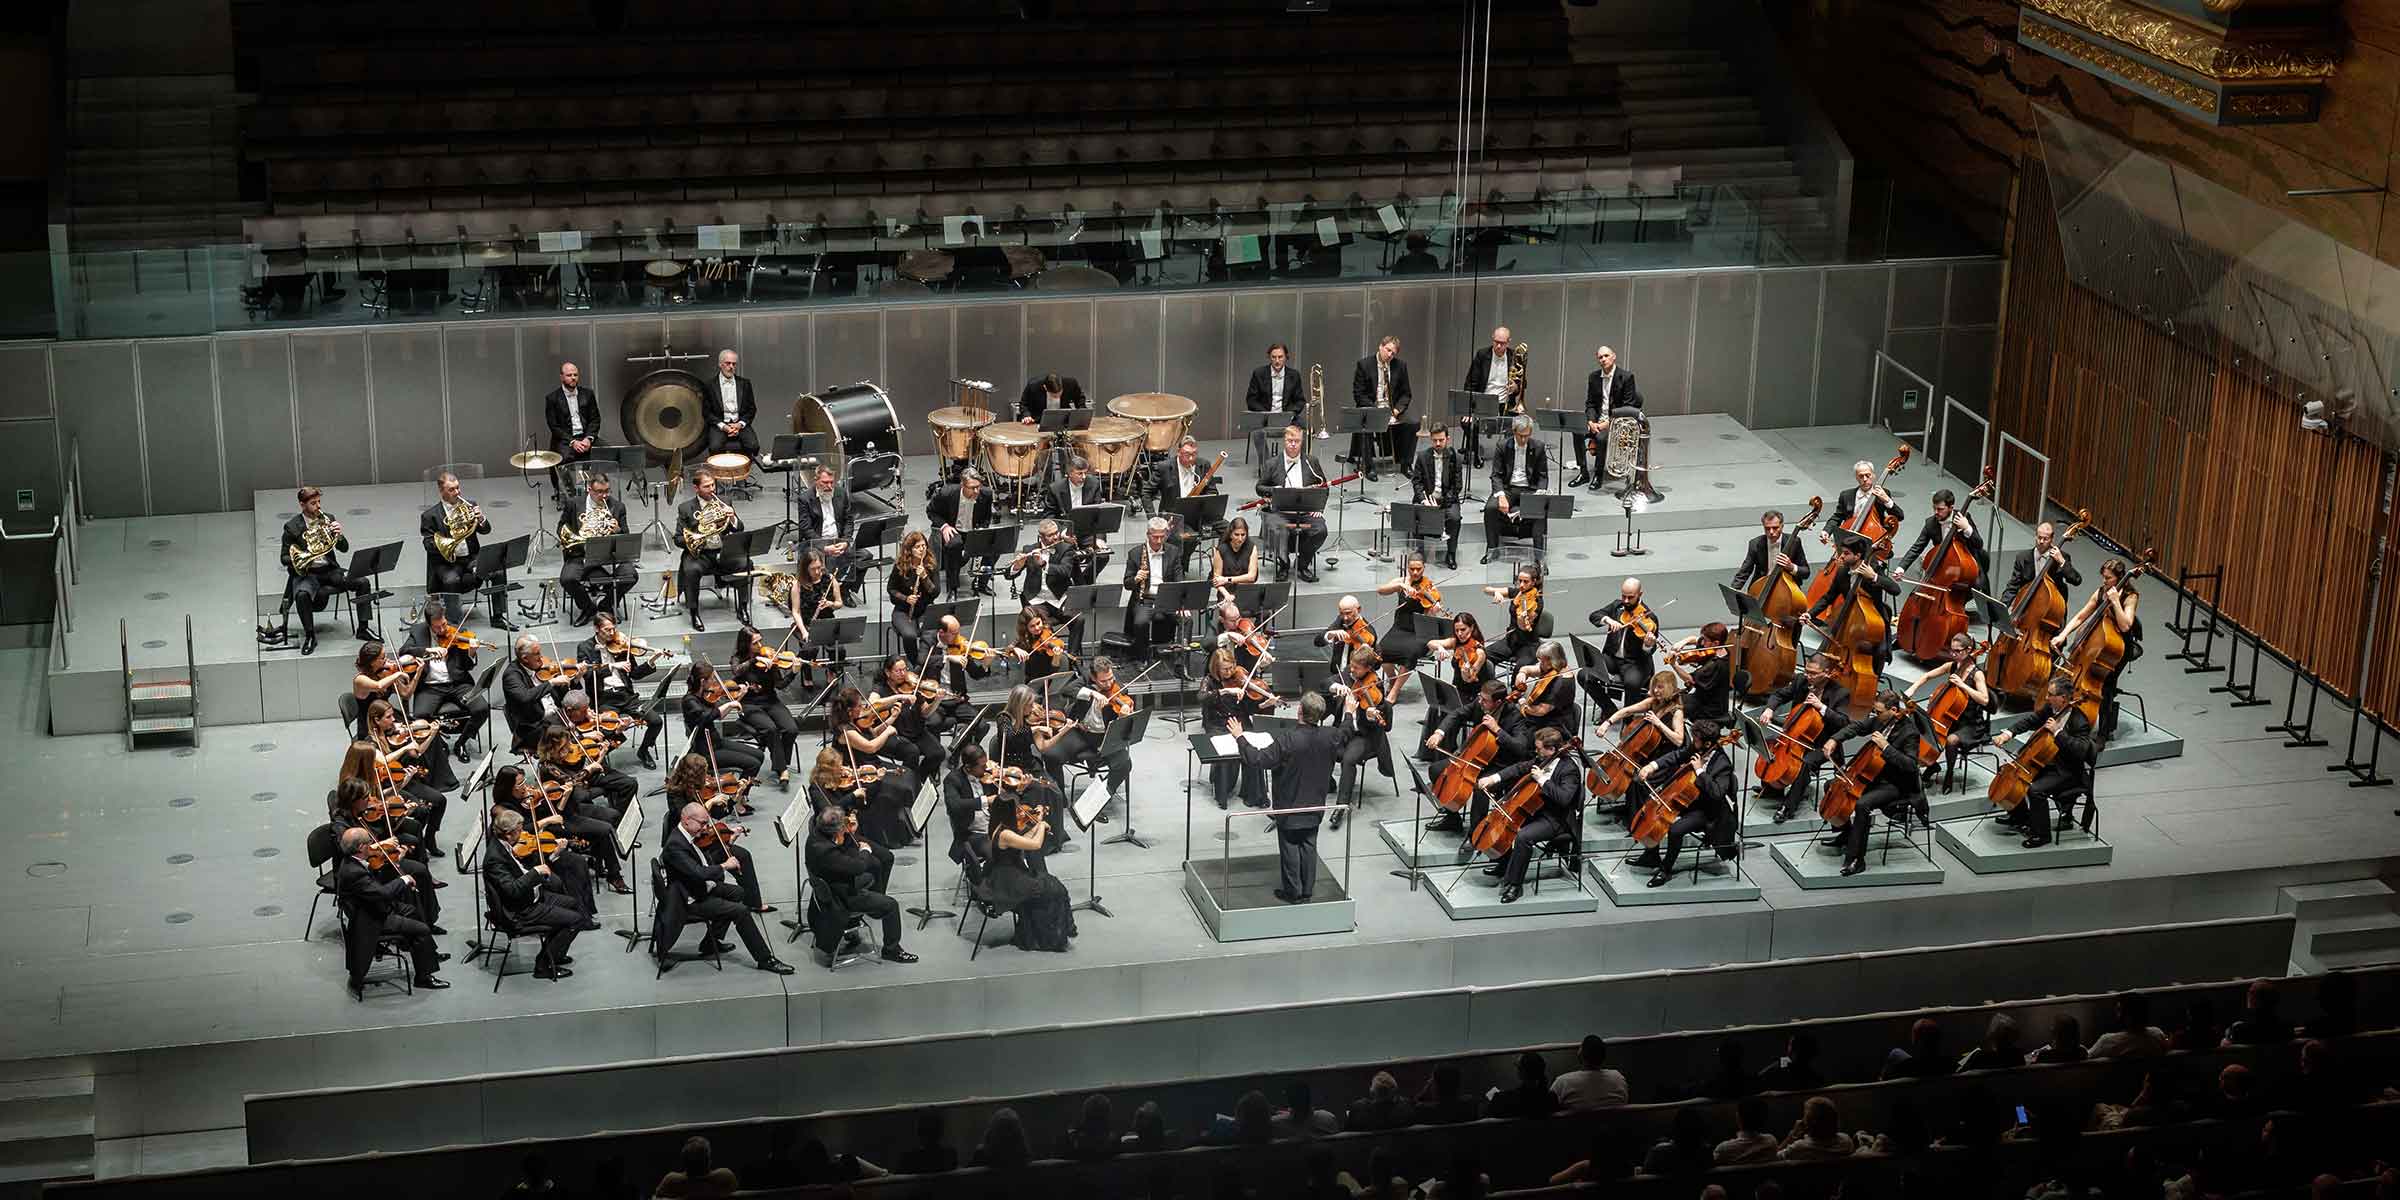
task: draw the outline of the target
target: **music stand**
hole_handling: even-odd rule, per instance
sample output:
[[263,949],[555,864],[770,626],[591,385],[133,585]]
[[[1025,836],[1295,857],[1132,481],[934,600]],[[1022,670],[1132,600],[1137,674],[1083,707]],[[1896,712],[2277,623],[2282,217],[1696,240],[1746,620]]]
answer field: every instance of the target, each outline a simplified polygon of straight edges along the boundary
[[1424,553],[1429,542],[1442,541],[1447,555],[1448,510],[1444,505],[1395,502],[1387,508],[1386,534],[1399,536],[1409,549]]
[[1083,620],[1078,622],[1068,632],[1069,652],[1078,655],[1084,642],[1084,631],[1094,623],[1093,614],[1116,604],[1123,591],[1121,584],[1107,582],[1072,585],[1057,598],[1056,605],[1060,613],[1070,620],[1079,614],[1086,614]]
[[810,623],[806,645],[813,647],[832,647],[834,661],[827,673],[838,680],[847,667],[847,647],[853,643],[863,643],[867,618],[863,613],[858,615],[826,617]]
[[1115,534],[1121,529],[1126,508],[1120,504],[1103,503],[1090,505],[1080,505],[1069,510],[1067,516],[1071,536],[1080,544],[1090,540],[1102,539]]
[[[398,566],[403,542],[394,541],[356,550],[347,569],[347,576],[354,581],[365,578],[368,589],[368,610],[372,617],[380,617],[380,600],[391,598],[393,593],[380,587],[380,575]],[[377,641],[386,641],[378,625],[370,623],[367,630]]]
[[853,495],[871,495],[902,482],[903,460],[897,454],[879,453],[864,453],[847,458],[844,469],[845,482]]
[[[611,535],[590,539],[584,543],[584,558],[588,580],[590,570],[595,567],[610,567],[608,585],[609,599],[602,609],[623,616],[622,600],[638,586],[640,563],[645,535],[637,532]],[[613,569],[620,564],[634,568],[629,575],[621,575]]]
[[1231,591],[1234,602],[1241,612],[1260,616],[1288,609],[1293,601],[1293,583],[1289,580],[1282,582],[1256,582],[1236,585]]
[[1543,493],[1527,492],[1520,496],[1519,510],[1525,519],[1536,523],[1536,539],[1537,561],[1546,560],[1550,522],[1572,518],[1576,496],[1571,493]]
[[1473,466],[1482,466],[1480,435],[1486,428],[1486,423],[1500,416],[1500,397],[1484,392],[1459,389],[1450,389],[1444,393],[1451,406],[1451,416],[1469,416],[1477,438],[1471,443],[1474,453],[1468,456],[1466,447],[1461,448],[1462,456],[1469,457]]
[[533,535],[527,534],[495,544],[480,547],[475,557],[473,571],[478,590],[486,594],[494,624],[504,630],[515,631],[520,627],[508,619],[506,608],[506,593],[516,588],[506,578],[508,571],[525,566],[528,561]]
[[1295,688],[1298,693],[1313,691],[1324,692],[1336,673],[1328,660],[1320,658],[1296,657],[1285,661],[1294,665]]
[[[1588,433],[1587,423],[1588,419],[1583,409],[1558,409],[1538,408],[1529,410],[1528,415],[1533,419],[1536,433],[1548,432],[1559,435],[1557,446],[1551,457],[1554,469],[1563,465],[1566,458],[1565,450],[1569,443],[1567,439]],[[1584,470],[1588,477],[1593,465],[1586,463]],[[1562,474],[1559,486],[1563,491],[1565,486]]]
[[[1212,583],[1204,578],[1154,584],[1150,603],[1154,614],[1162,611],[1175,612],[1177,637],[1161,644],[1171,646],[1170,654],[1182,655],[1189,643],[1187,623],[1208,609]],[[1174,717],[1178,730],[1183,729],[1192,717],[1189,700],[1194,686],[1186,662],[1178,659],[1178,709]]]
[[[1104,765],[1108,757],[1128,748],[1145,737],[1154,708],[1141,708],[1130,715],[1110,720],[1096,756]],[[1109,844],[1129,843],[1141,849],[1150,849],[1152,844],[1138,836],[1133,825],[1133,808],[1134,788],[1129,778],[1124,808],[1124,830],[1104,840]],[[1096,890],[1096,869],[1093,876]]]
[[[1071,904],[1071,911],[1089,911],[1105,917],[1114,917],[1104,905],[1097,889],[1096,848],[1100,839],[1089,835],[1091,825],[1105,808],[1109,793],[1104,775],[1095,775],[1080,794],[1069,804],[1067,812],[1079,830],[1086,834],[1088,874],[1087,887],[1090,893],[1087,898]],[[1113,736],[1118,722],[1112,722],[1110,729]]]
[[1299,411],[1254,411],[1246,409],[1234,410],[1235,432],[1245,440],[1247,461],[1263,462],[1266,457],[1265,439],[1269,430],[1277,430],[1296,423],[1305,427],[1304,414]]
[[[1380,404],[1362,407],[1347,407],[1334,410],[1330,422],[1335,432],[1352,436],[1352,445],[1358,444],[1358,435],[1364,435],[1367,451],[1364,462],[1354,460],[1352,464],[1360,474],[1375,469],[1379,456],[1375,448],[1380,435],[1388,430],[1392,422],[1389,408]],[[1371,501],[1365,494],[1363,483],[1353,480],[1358,486],[1355,492],[1345,492],[1345,501]]]
[[[1230,497],[1223,493],[1205,493],[1199,496],[1170,498],[1164,504],[1165,511],[1173,513],[1180,523],[1180,528],[1197,538],[1200,531],[1221,527],[1227,524],[1227,508]],[[1186,547],[1187,561],[1190,550],[1198,547]]]
[[1064,433],[1089,430],[1095,412],[1089,408],[1051,408],[1045,410],[1037,420],[1037,427],[1041,433],[1054,437]]
[[1409,629],[1420,638],[1428,641],[1450,637],[1452,633],[1450,620],[1430,613],[1419,612],[1409,614]]

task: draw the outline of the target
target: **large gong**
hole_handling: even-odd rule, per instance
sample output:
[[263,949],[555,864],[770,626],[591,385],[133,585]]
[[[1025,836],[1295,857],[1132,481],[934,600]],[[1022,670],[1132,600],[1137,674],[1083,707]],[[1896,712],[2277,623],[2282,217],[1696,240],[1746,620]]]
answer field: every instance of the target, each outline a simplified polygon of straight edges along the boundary
[[646,374],[635,383],[624,398],[620,415],[622,427],[631,441],[650,447],[662,461],[679,449],[687,451],[699,444],[704,436],[703,397],[707,395],[706,384],[692,372],[665,367]]

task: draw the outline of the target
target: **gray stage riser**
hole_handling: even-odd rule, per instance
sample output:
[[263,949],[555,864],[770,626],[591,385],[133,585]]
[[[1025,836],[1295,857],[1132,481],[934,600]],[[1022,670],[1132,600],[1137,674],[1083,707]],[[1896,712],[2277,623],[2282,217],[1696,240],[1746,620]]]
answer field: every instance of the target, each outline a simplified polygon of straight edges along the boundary
[[[1238,902],[1233,893],[1248,894],[1275,887],[1279,870],[1276,856],[1253,855],[1184,864],[1184,891],[1196,914],[1218,943],[1348,932],[1356,928],[1356,901],[1344,895],[1321,861],[1315,894],[1304,904]],[[1229,865],[1234,882],[1232,891],[1221,894],[1216,878],[1223,865]]]
[[[1716,860],[1712,852],[1708,854],[1709,864],[1703,867],[1696,883],[1689,858],[1680,863],[1672,881],[1655,888],[1647,886],[1652,869],[1634,866],[1622,857],[1590,862],[1585,867],[1587,879],[1618,907],[1754,902],[1761,898],[1761,888],[1743,871],[1737,871],[1733,861]],[[1687,846],[1687,854],[1703,849]]]
[[2030,849],[2021,845],[2022,834],[1987,820],[1971,820],[1937,825],[1936,834],[1940,848],[1979,875],[2059,868],[2107,866],[2113,859],[2113,847],[2105,840],[2077,829],[2054,833],[2049,845]]
[[1487,862],[1481,861],[1465,866],[1427,869],[1421,886],[1452,920],[1486,919],[1594,912],[1598,906],[1597,896],[1578,887],[1579,880],[1565,874],[1564,865],[1554,858],[1545,861],[1539,869],[1540,887],[1536,891],[1534,869],[1529,868],[1524,892],[1516,902],[1504,904],[1499,901],[1500,880],[1483,875]]
[[1945,875],[1942,868],[1911,845],[1894,842],[1887,857],[1879,834],[1871,836],[1865,859],[1868,869],[1847,877],[1838,874],[1842,860],[1839,849],[1819,847],[1807,842],[1781,841],[1770,844],[1769,853],[1795,884],[1810,890],[1939,884]]

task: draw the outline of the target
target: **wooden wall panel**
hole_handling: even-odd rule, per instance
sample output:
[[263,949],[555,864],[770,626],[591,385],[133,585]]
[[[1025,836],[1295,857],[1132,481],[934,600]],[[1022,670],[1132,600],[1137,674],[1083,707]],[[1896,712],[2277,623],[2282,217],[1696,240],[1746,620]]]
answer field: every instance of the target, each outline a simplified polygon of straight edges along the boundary
[[[2400,628],[2400,586],[2393,585],[2400,580],[2400,503],[2390,503],[2390,491],[2385,492],[2388,506],[2383,525],[2382,577],[2386,584],[2382,591],[2372,631],[2376,644],[2389,647]],[[2361,702],[2368,712],[2389,724],[2400,722],[2400,656],[2386,652],[2370,655],[2368,679]]]

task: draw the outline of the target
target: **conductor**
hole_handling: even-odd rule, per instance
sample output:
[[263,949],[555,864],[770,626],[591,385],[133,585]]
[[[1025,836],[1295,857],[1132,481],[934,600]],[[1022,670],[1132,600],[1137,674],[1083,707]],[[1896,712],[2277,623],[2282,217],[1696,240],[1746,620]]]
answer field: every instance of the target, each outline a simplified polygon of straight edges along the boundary
[[1324,725],[1330,707],[1323,693],[1312,691],[1300,698],[1298,726],[1271,734],[1272,744],[1262,748],[1247,740],[1239,717],[1228,718],[1227,729],[1237,741],[1243,761],[1255,769],[1272,771],[1272,819],[1277,829],[1281,884],[1272,894],[1289,905],[1309,902],[1318,866],[1316,841],[1332,779],[1330,767],[1335,758],[1340,735]]

